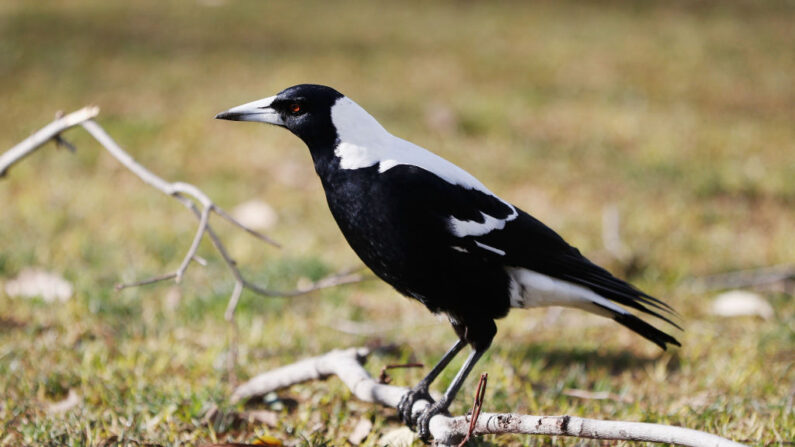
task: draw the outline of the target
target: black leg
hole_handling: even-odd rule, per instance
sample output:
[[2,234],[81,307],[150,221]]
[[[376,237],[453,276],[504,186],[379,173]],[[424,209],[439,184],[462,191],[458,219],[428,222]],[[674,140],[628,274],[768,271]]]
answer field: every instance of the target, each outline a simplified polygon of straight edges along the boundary
[[445,368],[449,363],[461,350],[467,344],[463,339],[459,339],[444,355],[428,374],[413,388],[403,395],[400,402],[397,407],[399,416],[403,422],[410,426],[414,426],[414,421],[412,417],[412,407],[417,400],[424,399],[434,403],[428,391],[430,385]]
[[469,356],[442,397],[439,401],[426,408],[417,420],[418,434],[423,441],[429,441],[430,437],[429,423],[431,418],[437,414],[446,412],[466,378],[469,374],[476,363],[487,349],[482,347],[474,350]]

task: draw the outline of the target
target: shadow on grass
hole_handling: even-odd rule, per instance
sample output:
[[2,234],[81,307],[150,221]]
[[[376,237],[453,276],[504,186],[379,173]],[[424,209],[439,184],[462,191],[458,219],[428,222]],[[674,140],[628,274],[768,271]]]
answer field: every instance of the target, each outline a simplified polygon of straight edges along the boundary
[[[642,369],[659,361],[663,352],[650,356],[640,356],[630,351],[624,350],[606,350],[602,349],[596,350],[579,347],[566,348],[545,346],[540,344],[528,344],[524,346],[510,349],[504,354],[513,358],[521,358],[544,363],[544,369],[560,367],[564,368],[579,365],[589,369],[606,369],[612,374],[618,374],[622,372]],[[669,371],[674,371],[680,369],[680,360],[678,355],[674,354],[666,366]]]

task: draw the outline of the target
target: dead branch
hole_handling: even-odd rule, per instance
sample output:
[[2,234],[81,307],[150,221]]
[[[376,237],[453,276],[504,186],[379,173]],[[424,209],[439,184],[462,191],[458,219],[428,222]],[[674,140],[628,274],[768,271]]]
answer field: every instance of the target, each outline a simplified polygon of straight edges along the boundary
[[[738,447],[744,445],[715,435],[680,427],[648,423],[597,420],[570,416],[539,416],[504,413],[480,413],[471,432],[476,435],[491,434],[517,434],[559,436],[611,440],[627,440],[666,443],[696,447]],[[368,348],[351,348],[344,350],[335,350],[323,355],[306,359],[259,375],[236,388],[230,399],[235,402],[307,381],[323,379],[334,375],[340,378],[358,399],[391,407],[396,407],[402,396],[409,389],[377,383],[362,366],[371,352]],[[451,446],[460,443],[470,430],[471,419],[466,416],[451,417],[438,415],[431,419],[430,430],[437,445]],[[412,412],[418,414],[431,403],[421,399],[413,405]]]
[[0,177],[5,176],[9,168],[49,141],[60,137],[60,133],[70,128],[78,125],[97,116],[99,112],[99,108],[94,106],[88,106],[67,115],[58,118],[23,141],[16,145],[6,152],[0,155]]
[[284,291],[269,289],[245,279],[210,223],[211,214],[215,214],[266,243],[279,247],[277,243],[265,235],[244,225],[218,206],[202,191],[192,184],[181,182],[167,182],[137,162],[112,139],[93,119],[99,112],[98,107],[90,106],[64,116],[59,116],[52,122],[0,156],[0,177],[4,176],[9,168],[51,140],[69,147],[73,146],[62,139],[61,133],[75,126],[81,126],[119,162],[146,183],[165,194],[174,198],[190,210],[199,221],[195,235],[189,248],[176,271],[131,283],[118,285],[117,290],[140,286],[173,279],[179,284],[192,262],[205,263],[196,253],[202,239],[207,235],[229,269],[235,279],[235,285],[224,317],[231,321],[243,288],[266,297],[292,297],[306,294],[320,289],[362,281],[364,276],[353,271],[333,275],[294,290]]

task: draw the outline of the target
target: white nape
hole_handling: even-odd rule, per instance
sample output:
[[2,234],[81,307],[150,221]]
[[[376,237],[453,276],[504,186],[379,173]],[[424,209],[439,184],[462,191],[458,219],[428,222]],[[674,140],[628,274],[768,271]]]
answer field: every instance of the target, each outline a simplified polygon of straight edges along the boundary
[[511,209],[511,214],[502,220],[482,213],[485,222],[463,221],[450,217],[451,231],[458,237],[483,235],[495,229],[502,229],[506,222],[513,220],[519,215],[513,206],[499,198],[468,172],[439,156],[419,146],[390,134],[380,123],[365,110],[349,98],[343,96],[331,108],[331,117],[340,141],[335,149],[335,155],[340,158],[340,165],[342,169],[352,170],[379,165],[379,172],[383,173],[398,165],[414,166],[425,170],[452,184],[484,193],[499,200]]
[[548,306],[560,306],[577,308],[608,317],[612,317],[614,313],[627,314],[628,312],[620,306],[589,289],[570,282],[557,279],[534,271],[519,267],[506,267],[506,271],[511,279],[509,287],[510,299],[510,306],[516,308],[528,308]]
[[398,165],[408,165],[418,167],[436,175],[449,183],[482,192],[494,196],[482,183],[466,171],[437,155],[419,146],[390,134],[380,123],[365,110],[347,97],[342,97],[331,108],[331,117],[339,138],[339,143],[334,154],[340,158],[340,168],[350,170],[364,168],[379,164],[379,172],[383,173]]

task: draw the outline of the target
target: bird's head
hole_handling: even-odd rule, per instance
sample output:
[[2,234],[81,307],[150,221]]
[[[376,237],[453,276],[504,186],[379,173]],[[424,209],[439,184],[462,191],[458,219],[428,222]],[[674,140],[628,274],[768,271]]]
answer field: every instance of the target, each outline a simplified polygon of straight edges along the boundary
[[215,118],[236,121],[245,121],[260,122],[284,127],[303,140],[310,148],[317,147],[332,147],[337,137],[336,129],[332,121],[332,108],[343,95],[332,88],[320,85],[308,84],[301,84],[286,89],[276,95],[241,105],[217,114]]

